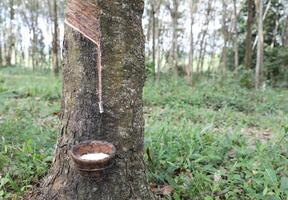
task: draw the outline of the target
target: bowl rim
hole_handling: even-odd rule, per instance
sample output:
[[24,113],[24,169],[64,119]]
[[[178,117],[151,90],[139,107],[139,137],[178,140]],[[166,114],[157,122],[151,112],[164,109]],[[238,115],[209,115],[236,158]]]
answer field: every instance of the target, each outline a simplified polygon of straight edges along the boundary
[[[81,142],[72,146],[70,150],[70,155],[74,161],[75,162],[78,164],[92,164],[103,163],[107,162],[111,160],[115,157],[116,153],[116,148],[113,143],[108,142],[103,140],[86,140],[88,141]],[[80,159],[80,157],[75,155],[75,149],[80,147],[83,146],[93,145],[94,144],[99,144],[106,145],[112,147],[112,151],[111,154],[108,154],[109,156],[105,158],[97,160],[88,160]]]

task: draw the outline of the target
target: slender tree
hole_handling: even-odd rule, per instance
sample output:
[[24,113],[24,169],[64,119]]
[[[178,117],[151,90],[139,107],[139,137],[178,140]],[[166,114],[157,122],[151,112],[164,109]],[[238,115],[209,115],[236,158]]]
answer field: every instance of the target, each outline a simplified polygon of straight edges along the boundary
[[206,50],[207,43],[206,42],[207,38],[206,37],[208,33],[208,29],[211,19],[212,10],[212,6],[213,0],[208,0],[207,2],[207,6],[205,10],[205,20],[202,28],[201,31],[198,36],[199,42],[199,51],[197,65],[196,71],[198,75],[198,73],[203,71],[203,66]]
[[15,13],[14,6],[14,0],[9,0],[9,22],[10,20],[8,35],[7,49],[5,58],[6,64],[7,66],[11,66],[12,62],[11,63],[12,59],[13,48],[15,47],[15,43],[14,26]]
[[52,50],[52,69],[54,74],[57,75],[58,75],[59,71],[59,63],[58,50],[59,46],[58,31],[59,27],[58,26],[58,11],[57,0],[53,0],[53,33]]
[[227,4],[226,0],[222,0],[222,5],[223,9],[222,16],[222,32],[224,41],[222,53],[221,70],[223,75],[225,76],[227,72],[228,58],[228,46],[227,48],[229,38],[229,34],[227,22],[228,15],[227,8]]
[[263,4],[264,4],[263,0],[255,0],[258,16],[258,43],[257,56],[257,60],[255,78],[255,86],[258,90],[261,84],[263,66],[264,52],[264,44],[263,25],[263,19],[262,21],[263,15]]
[[3,52],[2,47],[2,39],[0,34],[0,67],[4,66],[3,65],[3,55],[2,50]]
[[249,69],[251,68],[252,60],[252,29],[254,18],[254,0],[247,0],[248,6],[248,10],[247,27],[246,35],[245,46],[245,65],[247,69]]
[[[40,186],[39,191],[31,199],[86,200],[115,200],[138,199],[149,200],[153,199],[146,181],[145,168],[143,158],[144,139],[143,134],[144,126],[142,93],[145,77],[144,48],[144,37],[142,29],[142,15],[145,3],[141,0],[122,0],[106,1],[88,1],[96,6],[100,11],[98,17],[100,21],[103,74],[103,89],[104,113],[99,113],[97,95],[98,91],[97,77],[102,75],[97,72],[96,65],[99,61],[94,54],[99,51],[94,43],[69,26],[65,27],[63,82],[62,111],[62,128],[51,170]],[[117,151],[114,165],[108,172],[106,178],[101,181],[81,176],[69,157],[68,153],[72,145],[79,142],[92,139],[105,140],[115,144]],[[79,3],[86,0],[73,0]],[[101,54],[97,54],[98,59]]]
[[189,5],[190,11],[190,42],[189,57],[189,61],[187,69],[187,77],[188,83],[192,83],[193,77],[193,71],[194,53],[194,38],[193,27],[195,23],[195,18],[194,16],[197,10],[198,6],[198,0],[191,0],[189,1],[190,7]]
[[178,28],[179,10],[179,6],[181,2],[182,1],[176,0],[171,0],[172,2],[168,4],[167,5],[168,10],[169,10],[172,21],[172,44],[171,53],[173,72],[175,77],[179,76],[178,75],[178,58],[177,54],[178,44]]
[[236,75],[238,71],[239,61],[239,53],[238,36],[238,31],[237,27],[238,21],[238,16],[237,11],[236,0],[233,0],[233,13],[234,15],[233,20],[234,18],[233,23],[233,24],[234,42],[233,40],[234,44],[234,72]]
[[159,17],[159,12],[162,2],[162,0],[151,0],[152,24],[152,56],[153,72],[153,76],[155,80],[157,75],[158,78],[160,76],[155,74],[158,73],[160,69],[159,70],[158,65],[156,68],[156,37],[158,34],[158,38],[157,38],[159,41],[159,36],[160,32],[159,27],[159,20],[158,15]]
[[162,31],[163,33],[162,28],[162,24],[159,18],[159,15],[157,18],[158,23],[156,31],[157,39],[157,45],[156,50],[157,54],[156,59],[157,60],[156,65],[156,80],[158,81],[160,80],[161,70],[161,56],[162,50],[161,46],[162,47],[163,40]]
[[282,33],[281,37],[282,41],[282,45],[284,46],[288,46],[288,12],[287,15],[285,19],[284,26],[284,31]]

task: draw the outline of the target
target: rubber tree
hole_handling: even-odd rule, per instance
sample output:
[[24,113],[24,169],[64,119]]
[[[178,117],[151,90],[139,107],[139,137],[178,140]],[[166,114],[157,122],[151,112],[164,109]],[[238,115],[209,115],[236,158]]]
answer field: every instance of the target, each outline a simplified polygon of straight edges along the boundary
[[55,0],[53,0],[53,33],[52,50],[52,69],[54,74],[57,75],[58,75],[59,71],[59,59],[58,54],[59,49],[58,49],[60,45],[59,46],[58,29],[59,29],[58,24],[58,8],[57,1]]
[[168,3],[166,6],[170,14],[172,22],[171,24],[172,28],[172,36],[171,57],[171,61],[173,72],[174,77],[178,77],[178,54],[177,56],[178,48],[178,26],[180,15],[179,11],[179,7],[182,2],[183,1],[175,0],[170,0],[172,1],[168,1]]
[[[144,6],[144,0],[115,0],[111,1],[91,0],[90,3],[95,4],[101,12],[99,16],[101,31],[101,45],[103,72],[103,91],[104,113],[100,114],[98,106],[98,75],[97,64],[96,45],[80,33],[65,25],[64,51],[63,83],[61,119],[62,123],[61,134],[57,146],[54,160],[51,169],[30,199],[89,200],[112,200],[140,199],[149,200],[154,199],[147,184],[143,155],[144,139],[143,133],[144,126],[142,92],[145,78],[144,47],[144,37],[142,27],[142,17]],[[114,166],[110,168],[106,177],[102,180],[81,176],[68,155],[73,145],[79,142],[92,139],[103,140],[113,143],[117,150]],[[76,0],[81,2],[86,0]]]
[[252,30],[254,19],[254,0],[247,0],[248,8],[247,29],[246,33],[245,46],[245,66],[248,70],[249,69],[251,68],[252,60]]
[[9,26],[8,33],[7,50],[6,55],[5,60],[6,58],[6,64],[7,66],[11,66],[12,64],[12,56],[13,50],[15,47],[15,40],[14,29],[15,11],[15,4],[14,0],[9,0]]
[[238,18],[236,0],[233,0],[233,30],[234,38],[233,42],[234,44],[233,43],[234,53],[234,73],[236,74],[238,73],[239,61],[239,52],[238,35],[238,26],[237,28]]
[[224,42],[222,52],[221,69],[223,76],[226,76],[227,72],[228,64],[228,51],[229,29],[227,23],[228,13],[227,8],[228,6],[226,0],[222,0],[222,8],[223,6],[222,15],[222,30],[223,38]]
[[263,15],[263,4],[264,4],[263,0],[255,0],[255,3],[258,15],[258,39],[257,58],[256,68],[255,79],[255,88],[258,89],[260,88],[261,82],[263,66],[264,52],[264,42],[263,23],[263,19],[262,21]]

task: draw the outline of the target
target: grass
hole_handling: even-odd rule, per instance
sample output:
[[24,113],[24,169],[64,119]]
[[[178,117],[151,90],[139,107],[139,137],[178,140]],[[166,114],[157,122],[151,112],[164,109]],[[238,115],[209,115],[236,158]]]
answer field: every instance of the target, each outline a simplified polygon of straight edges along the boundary
[[[204,77],[192,87],[185,84],[184,80],[171,81],[166,76],[158,83],[147,81],[144,91],[146,128],[145,139],[145,156],[151,188],[160,196],[166,199],[268,199],[288,200],[288,194],[288,91],[268,88],[264,91],[257,91],[239,87],[239,80],[228,76],[226,80],[217,79],[213,80]],[[18,199],[47,172],[52,159],[53,151],[59,128],[57,114],[60,109],[60,99],[61,81],[48,73],[36,72],[18,68],[6,68],[0,70],[0,195],[0,199]],[[163,190],[164,186],[168,186],[174,190],[168,192]]]

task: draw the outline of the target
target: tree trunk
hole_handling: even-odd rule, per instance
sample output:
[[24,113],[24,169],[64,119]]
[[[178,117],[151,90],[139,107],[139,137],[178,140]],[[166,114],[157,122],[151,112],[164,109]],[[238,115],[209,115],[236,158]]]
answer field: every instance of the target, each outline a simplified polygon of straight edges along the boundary
[[261,82],[262,74],[263,63],[264,55],[264,45],[263,26],[263,19],[262,21],[263,13],[263,0],[255,0],[257,9],[258,11],[258,40],[257,59],[256,69],[255,80],[255,85],[256,89],[259,89],[260,86],[262,81]]
[[222,29],[224,41],[222,56],[222,73],[225,77],[227,72],[228,58],[228,54],[227,45],[229,37],[228,34],[228,29],[226,21],[227,15],[227,7],[226,0],[222,0],[223,6],[222,23]]
[[189,61],[187,69],[187,77],[188,83],[192,83],[193,81],[193,72],[194,54],[194,39],[193,28],[195,20],[194,17],[194,13],[195,13],[197,9],[198,1],[190,0],[190,34],[190,42],[189,57]]
[[208,1],[208,3],[205,17],[206,17],[203,28],[200,33],[202,37],[201,36],[200,43],[200,47],[198,59],[197,66],[197,75],[200,71],[201,74],[203,71],[203,67],[202,63],[205,61],[202,62],[202,58],[203,60],[206,52],[206,38],[208,31],[212,9],[212,5],[213,1],[209,0]]
[[[145,33],[146,39],[146,43],[149,44],[149,48],[150,46],[151,36],[152,34],[151,35],[152,30],[151,32],[152,28],[152,12],[153,14],[152,10],[149,10],[148,8],[148,21],[146,35]],[[150,49],[148,49],[146,57],[149,58],[150,58],[151,54],[151,53]],[[152,8],[153,1],[155,0],[150,0],[148,1],[151,5]]]
[[284,29],[281,35],[282,45],[283,46],[285,47],[288,46],[288,14],[285,19],[285,22]]
[[30,45],[32,45],[31,49],[32,47],[31,53],[32,65],[32,69],[35,70],[37,65],[37,57],[36,59],[37,55],[36,57],[37,47],[37,38],[36,27],[34,24],[32,27],[32,34],[33,32],[32,40],[32,44]]
[[[173,23],[172,21],[173,32],[172,41],[173,39],[172,44],[172,65],[173,69],[174,77],[178,77],[178,66],[177,49],[178,44],[177,39],[178,39],[177,34],[177,27],[178,21],[176,15],[175,17],[172,19]],[[176,14],[175,12],[175,16]]]
[[234,14],[234,20],[233,24],[234,28],[233,27],[234,31],[233,30],[234,34],[234,46],[233,44],[234,48],[234,73],[236,74],[238,73],[239,59],[238,37],[238,28],[237,30],[238,16],[237,11],[236,0],[233,0],[233,6],[234,10],[233,8]]
[[202,53],[202,57],[200,59],[200,70],[203,74],[204,70],[204,63],[206,54],[207,40],[206,38],[204,45]]
[[[147,200],[154,199],[147,184],[143,157],[144,137],[143,133],[144,129],[142,93],[145,77],[144,48],[144,39],[142,27],[142,16],[145,3],[141,0],[125,0],[103,1],[97,0],[97,7],[102,11],[99,17],[102,37],[101,42],[103,70],[103,89],[104,113],[99,114],[97,93],[98,91],[96,61],[96,45],[79,33],[66,25],[65,29],[63,83],[62,110],[62,123],[61,136],[58,142],[55,158],[51,170],[42,183],[38,193],[32,199],[59,200],[110,200],[143,199]],[[107,173],[106,177],[101,181],[81,176],[69,157],[68,153],[72,145],[79,142],[94,139],[110,141],[116,146],[117,151],[114,165]]]
[[191,19],[190,30],[190,44],[189,57],[189,61],[187,69],[188,69],[187,72],[187,79],[188,83],[192,83],[193,81],[193,70],[194,54],[194,37],[193,32],[194,18],[192,13],[192,9],[190,12],[191,12],[190,15]]
[[54,25],[53,36],[52,53],[52,69],[54,74],[57,75],[59,74],[59,66],[58,49],[58,21],[57,4],[57,0],[53,0],[53,15],[54,13],[53,21]]
[[156,69],[157,67],[156,74],[156,81],[159,81],[160,80],[161,72],[161,50],[162,42],[161,29],[162,25],[160,23],[159,18],[158,20],[157,33],[157,62]]
[[171,8],[169,4],[168,8],[172,19],[172,42],[171,55],[172,59],[171,61],[174,77],[178,77],[178,58],[177,54],[178,44],[178,33],[177,29],[178,23],[178,12],[179,2],[176,0],[172,0],[173,6],[173,8]]
[[156,78],[155,76],[156,70],[155,66],[156,62],[155,60],[156,54],[155,48],[156,32],[156,26],[155,11],[156,13],[155,8],[155,1],[153,0],[151,5],[152,15],[152,58],[153,72],[153,76],[154,80]]
[[245,65],[247,69],[249,69],[251,68],[252,58],[252,28],[254,19],[253,15],[254,9],[254,5],[253,0],[247,0],[248,2],[248,11],[247,26],[247,30],[245,44]]
[[[266,7],[264,14],[262,16],[262,20],[264,24],[264,22],[266,17],[271,6],[272,2],[272,0],[269,0],[269,1]],[[252,49],[254,51],[255,48],[259,40],[258,39],[258,35],[255,36],[257,37],[255,37]]]
[[9,11],[10,23],[8,39],[8,43],[6,55],[5,60],[6,60],[6,64],[7,66],[11,66],[12,64],[12,57],[13,49],[15,45],[15,37],[13,31],[14,26],[13,23],[15,15],[14,4],[14,0],[9,0]]
[[2,38],[0,34],[0,67],[4,66],[3,65],[3,59],[2,46]]

